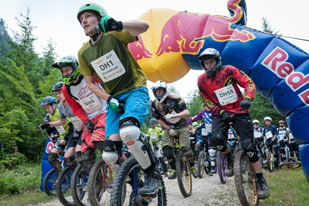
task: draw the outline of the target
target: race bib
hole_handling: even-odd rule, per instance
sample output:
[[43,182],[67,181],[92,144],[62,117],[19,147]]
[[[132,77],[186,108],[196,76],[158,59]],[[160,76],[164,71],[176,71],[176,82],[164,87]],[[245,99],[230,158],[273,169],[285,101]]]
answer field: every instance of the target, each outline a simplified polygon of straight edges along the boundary
[[265,133],[266,138],[268,139],[273,137],[272,133],[273,132],[269,131]]
[[125,69],[114,50],[113,50],[95,60],[91,62],[91,64],[98,75],[102,80],[105,83],[117,78],[125,73]]
[[254,137],[256,138],[260,138],[262,135],[263,134],[259,131],[254,130]]
[[202,136],[207,136],[207,132],[206,128],[202,128],[201,133],[202,131]]
[[80,105],[81,105],[85,112],[90,113],[94,111],[99,109],[101,106],[99,99],[93,94],[91,94],[91,95],[86,98],[85,98],[80,101]]
[[156,139],[157,135],[157,133],[153,132],[152,133],[151,131],[150,136],[152,139]]
[[82,121],[76,116],[68,118],[72,124],[73,124],[76,129],[80,127],[82,123]]
[[211,133],[212,131],[212,124],[205,124],[208,132]]
[[65,130],[63,126],[55,126],[56,129],[60,135],[65,134],[66,131]]
[[232,84],[231,84],[227,86],[222,88],[215,91],[217,97],[220,104],[220,105],[224,106],[235,102],[237,101],[237,95],[235,90]]

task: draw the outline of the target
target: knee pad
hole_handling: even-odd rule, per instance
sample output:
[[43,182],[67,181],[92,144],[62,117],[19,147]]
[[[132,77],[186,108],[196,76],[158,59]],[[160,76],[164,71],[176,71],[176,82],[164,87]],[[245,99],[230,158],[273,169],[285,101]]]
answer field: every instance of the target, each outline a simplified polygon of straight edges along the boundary
[[104,141],[92,141],[94,145],[98,150],[102,152],[104,148]]
[[152,153],[151,148],[144,144],[140,139],[140,132],[139,125],[138,121],[134,118],[128,118],[124,119],[120,121],[120,126],[119,124],[120,129],[119,133],[122,140],[126,145],[127,146],[134,157],[143,169],[149,168],[149,167],[155,163]]
[[76,165],[76,162],[74,157],[64,157],[63,159],[65,164],[69,167],[72,167]]
[[167,145],[168,146],[164,146],[163,149],[163,153],[167,158],[169,160],[174,158],[174,152],[172,147]]
[[217,150],[222,151],[222,152],[226,150],[227,146],[226,141],[226,139],[224,135],[221,131],[218,131],[214,132],[211,136],[211,142],[212,146],[215,146]]
[[111,164],[116,164],[119,158],[119,156],[117,152],[116,146],[116,142],[108,139],[105,139],[104,144],[104,148],[102,156],[102,158],[106,163]]
[[239,142],[241,142],[241,146],[242,146],[245,152],[249,158],[250,162],[251,162],[255,163],[254,162],[258,161],[259,158],[258,155],[255,144],[254,143],[249,140],[251,139],[244,139]]
[[211,159],[214,158],[215,158],[216,154],[216,149],[214,148],[209,148],[208,151],[209,155]]
[[50,152],[49,154],[48,152],[48,161],[51,162],[57,161],[58,157],[59,156],[55,153]]

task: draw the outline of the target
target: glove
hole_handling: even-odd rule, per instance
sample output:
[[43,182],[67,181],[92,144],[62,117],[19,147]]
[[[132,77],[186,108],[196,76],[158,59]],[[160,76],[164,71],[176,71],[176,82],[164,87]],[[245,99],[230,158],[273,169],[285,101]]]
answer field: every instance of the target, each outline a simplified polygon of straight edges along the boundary
[[119,100],[110,95],[107,100],[107,104],[109,104],[114,111],[119,112],[123,112],[124,110],[125,102],[121,100]]
[[85,121],[85,125],[88,131],[91,133],[93,132],[95,126],[94,123],[93,124],[90,120],[86,120],[88,121]]
[[226,111],[223,111],[223,113],[221,115],[224,121],[229,122],[233,120],[234,116],[234,114]]
[[156,144],[158,140],[156,139],[157,140],[153,140],[152,143],[155,144]]
[[172,129],[171,130],[170,128],[169,133],[171,136],[176,136],[177,134],[176,130]]
[[123,30],[123,25],[121,21],[117,21],[114,19],[108,16],[103,16],[100,21],[99,26],[104,33],[106,33],[110,31],[117,31],[119,32]]
[[244,109],[248,109],[251,105],[251,100],[248,98],[246,98],[240,102],[240,107]]
[[50,126],[48,122],[44,123],[43,123],[38,126],[42,129],[40,130],[43,130],[49,128]]
[[175,116],[175,114],[168,114],[163,117],[168,121],[174,118]]

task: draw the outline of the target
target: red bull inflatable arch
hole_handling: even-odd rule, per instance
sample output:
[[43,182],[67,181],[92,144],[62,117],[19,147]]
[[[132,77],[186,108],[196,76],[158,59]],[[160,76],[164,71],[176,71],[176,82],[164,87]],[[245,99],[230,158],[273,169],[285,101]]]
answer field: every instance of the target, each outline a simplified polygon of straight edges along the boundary
[[228,0],[228,7],[231,17],[206,14],[198,14],[186,12],[178,12],[168,9],[152,9],[139,18],[146,21],[150,24],[149,30],[145,33],[139,36],[139,41],[129,44],[129,49],[139,64],[145,72],[150,81],[162,80],[166,82],[173,82],[181,78],[191,69],[198,70],[202,69],[198,59],[199,54],[206,48],[212,47],[221,52],[223,64],[230,64],[242,70],[252,78],[256,85],[258,92],[269,99],[275,108],[283,115],[287,118],[287,122],[292,133],[300,144],[300,155],[305,175],[309,181],[309,56],[306,52],[285,40],[270,34],[246,27],[246,5],[245,0]]

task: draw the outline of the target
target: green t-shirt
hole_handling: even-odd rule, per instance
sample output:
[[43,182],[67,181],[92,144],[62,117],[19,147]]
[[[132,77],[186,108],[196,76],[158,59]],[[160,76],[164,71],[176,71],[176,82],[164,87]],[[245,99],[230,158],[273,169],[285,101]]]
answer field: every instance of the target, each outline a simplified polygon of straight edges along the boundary
[[[60,138],[64,138],[67,134],[69,130],[69,124],[70,120],[67,118],[66,117],[66,121],[65,125],[55,127],[60,135]],[[50,120],[51,122],[55,121],[60,120],[60,115],[58,110],[56,107],[56,110],[52,116],[50,113]]]
[[[161,136],[161,128],[156,127],[155,129],[151,128],[148,129],[147,135],[149,138],[149,142],[152,146],[152,141],[156,140],[157,139]],[[161,144],[161,141],[157,141],[159,142],[156,142],[156,144]]]
[[136,41],[136,37],[133,37],[128,31],[124,30],[121,32],[113,32],[103,33],[102,37],[95,45],[91,45],[90,42],[85,43],[79,51],[78,54],[78,58],[80,65],[80,71],[85,76],[91,76],[95,75],[99,79],[107,93],[114,96],[125,93],[131,90],[142,86],[146,87],[147,80],[146,76],[128,49],[128,43]]

